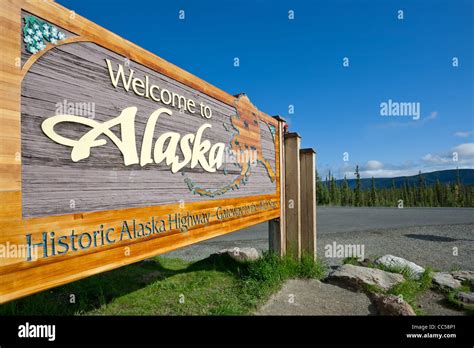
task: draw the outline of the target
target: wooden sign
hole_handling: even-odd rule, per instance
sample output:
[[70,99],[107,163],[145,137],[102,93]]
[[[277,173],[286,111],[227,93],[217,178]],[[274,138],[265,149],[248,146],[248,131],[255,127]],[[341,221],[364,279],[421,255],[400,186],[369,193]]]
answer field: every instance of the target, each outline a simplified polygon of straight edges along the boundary
[[233,96],[123,39],[53,2],[26,0],[2,3],[0,11],[1,45],[0,88],[2,92],[0,106],[0,303],[131,263],[181,247],[269,220],[280,216],[280,180],[282,124],[257,109],[244,94]]

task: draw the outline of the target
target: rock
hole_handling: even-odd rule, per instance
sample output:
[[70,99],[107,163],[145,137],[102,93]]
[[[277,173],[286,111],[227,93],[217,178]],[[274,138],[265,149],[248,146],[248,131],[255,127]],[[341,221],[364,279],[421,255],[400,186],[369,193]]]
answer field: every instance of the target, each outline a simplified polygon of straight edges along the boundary
[[468,281],[472,283],[474,283],[474,271],[454,271],[456,272],[451,272],[451,275],[456,279],[460,281]]
[[387,254],[375,260],[376,264],[384,266],[390,268],[402,269],[404,268],[408,270],[415,279],[419,279],[425,270],[424,268],[418,265],[403,258]]
[[433,283],[443,288],[456,289],[460,287],[461,287],[461,282],[453,277],[450,273],[446,272],[437,272],[433,274]]
[[260,258],[260,254],[257,249],[249,247],[240,248],[236,247],[234,248],[228,249],[224,249],[218,252],[217,254],[227,254],[233,259],[240,262],[250,261],[254,261]]
[[373,268],[369,268],[347,264],[341,266],[331,273],[328,278],[328,281],[332,283],[344,285],[355,290],[363,290],[364,285],[374,285],[384,290],[387,290],[399,283],[404,281],[403,275],[388,272]]
[[371,264],[372,261],[370,259],[366,258],[364,260],[360,262],[360,266],[367,267]]
[[401,298],[395,295],[377,294],[372,294],[371,296],[372,302],[377,309],[380,315],[395,316],[415,316],[416,314],[412,307],[406,302]]
[[474,292],[460,292],[458,295],[459,300],[462,302],[470,304],[474,304]]

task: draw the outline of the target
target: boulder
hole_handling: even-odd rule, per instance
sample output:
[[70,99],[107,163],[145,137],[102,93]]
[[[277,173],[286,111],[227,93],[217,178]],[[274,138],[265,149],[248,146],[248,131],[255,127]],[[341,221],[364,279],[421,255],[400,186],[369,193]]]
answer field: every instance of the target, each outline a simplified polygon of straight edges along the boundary
[[426,272],[424,268],[414,263],[403,258],[387,254],[375,260],[376,264],[385,266],[385,267],[397,269],[401,269],[405,268],[409,271],[413,278],[419,279],[424,272]]
[[364,285],[376,286],[384,290],[388,290],[395,285],[404,281],[404,275],[392,273],[377,269],[351,265],[350,264],[346,264],[339,267],[330,274],[327,280],[332,283],[348,287],[355,290],[363,290]]
[[458,299],[462,302],[469,304],[474,304],[474,292],[460,292],[458,295]]
[[456,279],[462,282],[463,281],[468,281],[472,283],[474,283],[474,271],[455,271],[450,274]]
[[258,259],[261,256],[257,249],[249,247],[240,248],[238,247],[233,247],[235,248],[224,249],[219,251],[217,254],[227,254],[233,259],[240,262],[250,261],[254,261]]
[[393,316],[415,316],[416,314],[412,307],[405,301],[400,297],[395,295],[379,294],[372,294],[371,297],[372,302],[380,315]]
[[456,289],[460,287],[461,287],[461,282],[453,277],[450,273],[446,272],[437,272],[433,274],[433,283],[441,287],[441,288]]

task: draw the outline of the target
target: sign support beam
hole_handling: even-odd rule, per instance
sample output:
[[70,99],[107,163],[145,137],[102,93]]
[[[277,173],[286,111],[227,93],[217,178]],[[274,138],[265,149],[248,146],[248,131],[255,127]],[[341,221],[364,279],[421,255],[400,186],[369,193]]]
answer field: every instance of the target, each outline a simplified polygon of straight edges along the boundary
[[311,148],[309,148],[300,150],[301,191],[301,248],[303,254],[310,255],[315,259],[317,250],[316,243],[317,237],[316,214],[316,182],[315,171],[316,171],[315,162],[316,152]]
[[269,221],[269,250],[281,257],[282,256],[286,255],[286,216],[285,210],[286,206],[285,201],[285,164],[284,129],[286,123],[285,119],[278,115],[272,117],[278,121],[279,149],[280,187],[279,185],[280,193],[280,217]]
[[286,232],[286,243],[287,253],[298,260],[301,256],[301,189],[300,166],[300,146],[301,138],[298,133],[287,133],[284,138],[285,156],[285,198]]

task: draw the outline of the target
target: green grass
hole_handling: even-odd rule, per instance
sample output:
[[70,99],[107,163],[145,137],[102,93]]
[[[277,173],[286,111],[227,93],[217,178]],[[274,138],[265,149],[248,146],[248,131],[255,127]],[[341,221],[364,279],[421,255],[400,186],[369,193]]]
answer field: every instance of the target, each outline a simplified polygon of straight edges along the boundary
[[343,264],[350,264],[352,265],[365,267],[372,268],[378,268],[380,267],[371,260],[375,260],[380,257],[379,256],[375,256],[373,257],[367,258],[363,260],[358,259],[360,258],[354,257],[347,257],[342,260]]
[[463,281],[461,287],[457,289],[453,289],[449,291],[444,291],[447,303],[452,307],[456,309],[462,310],[471,315],[474,315],[474,304],[468,304],[463,302],[458,299],[458,294],[461,292],[472,292],[474,289],[473,285],[467,281]]
[[[289,257],[281,258],[266,252],[259,260],[252,262],[240,263],[225,255],[214,255],[206,259],[192,263],[178,259],[156,258],[154,262],[141,262],[94,276],[15,301],[0,306],[0,315],[241,315],[250,314],[268,299],[271,294],[279,290],[284,281],[291,278],[323,278],[327,272],[326,266],[321,262],[303,255],[300,263]],[[71,303],[73,297],[75,302]]]
[[[432,284],[432,270],[428,267],[418,280],[411,277],[404,276],[406,280],[392,287],[388,292],[390,294],[396,295],[401,297],[405,301],[411,305],[417,315],[423,314],[421,310],[418,307],[417,302],[417,298],[423,293],[429,290]],[[406,272],[403,269],[402,272]]]
[[360,263],[357,257],[347,257],[343,259],[342,263],[344,264],[348,264],[358,266],[360,266]]
[[[386,266],[378,263],[377,268],[388,272],[402,274],[406,280],[413,280],[415,279],[415,275],[411,269],[409,267],[405,266],[404,267],[400,266]],[[420,281],[421,279],[423,277],[420,277]]]
[[[385,271],[402,274],[406,280],[401,283],[396,285],[390,289],[387,293],[399,296],[411,305],[417,315],[423,315],[423,311],[418,308],[417,299],[420,295],[429,290],[430,288],[444,294],[447,304],[456,309],[463,310],[470,315],[474,314],[474,305],[464,303],[458,299],[459,292],[470,292],[474,290],[474,286],[467,281],[463,282],[461,288],[452,290],[446,290],[437,286],[432,283],[432,272],[439,271],[428,267],[419,279],[415,279],[414,275],[409,269],[401,267],[388,267],[371,263],[370,267],[375,267]],[[368,292],[383,293],[383,291],[375,287],[368,287],[364,290]],[[461,269],[456,265],[451,268],[451,272],[460,270]]]
[[[433,270],[431,268],[427,268],[420,278],[416,279],[412,271],[408,267],[386,266],[370,261],[365,267],[376,268],[389,272],[401,274],[404,276],[405,280],[386,291],[374,285],[364,285],[364,291],[368,293],[383,293],[392,294],[400,297],[412,306],[417,315],[423,314],[421,310],[418,307],[416,302],[418,297],[423,293],[429,290],[432,284],[432,274]],[[344,264],[360,265],[360,262],[354,257],[343,259]]]
[[382,294],[386,293],[386,291],[380,287],[376,285],[372,284],[363,284],[362,286],[365,293],[375,293]]
[[404,276],[405,280],[386,291],[375,285],[364,285],[364,291],[367,293],[373,293],[390,294],[398,296],[411,305],[417,315],[423,314],[417,305],[417,298],[423,293],[429,290],[432,284],[432,269],[428,267],[418,280],[415,278],[410,270],[404,267],[388,267],[372,263],[368,266],[370,267],[377,268],[389,272],[402,274]]
[[450,272],[452,272],[461,271],[462,269],[459,265],[455,264],[452,267],[451,265]]

